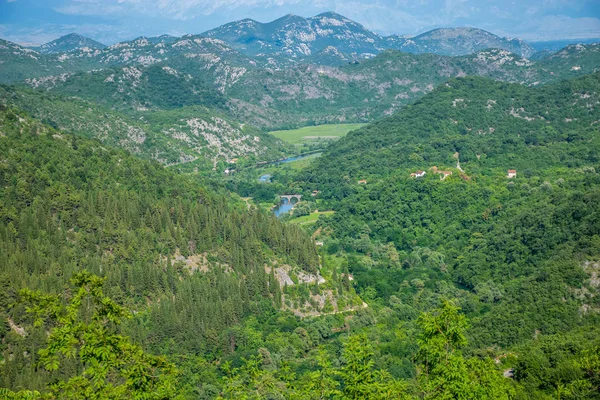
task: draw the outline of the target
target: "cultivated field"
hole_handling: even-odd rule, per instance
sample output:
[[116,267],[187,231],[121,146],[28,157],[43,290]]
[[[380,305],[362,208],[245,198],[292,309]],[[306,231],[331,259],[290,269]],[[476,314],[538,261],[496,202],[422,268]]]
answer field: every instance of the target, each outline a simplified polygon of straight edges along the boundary
[[321,140],[334,140],[344,136],[350,131],[357,129],[365,125],[365,124],[356,123],[352,124],[331,124],[312,126],[291,130],[272,131],[271,134],[282,140],[293,144],[300,145]]

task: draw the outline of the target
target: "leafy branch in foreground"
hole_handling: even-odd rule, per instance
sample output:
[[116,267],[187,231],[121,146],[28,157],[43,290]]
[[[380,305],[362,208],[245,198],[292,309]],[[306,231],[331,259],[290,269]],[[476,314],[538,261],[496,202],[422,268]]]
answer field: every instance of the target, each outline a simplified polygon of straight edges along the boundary
[[467,345],[465,333],[468,326],[467,318],[459,312],[460,308],[449,301],[444,301],[440,307],[432,312],[423,314],[419,318],[418,323],[422,330],[421,336],[418,341],[419,347],[417,358],[419,362],[417,387],[420,394],[419,398],[430,399],[510,399],[515,398],[514,389],[508,379],[504,379],[496,370],[491,360],[475,358],[465,359],[460,350]]
[[128,337],[118,334],[117,328],[123,320],[132,317],[128,311],[103,294],[102,287],[103,279],[86,271],[74,275],[70,282],[73,286],[70,292],[72,296],[49,295],[27,289],[20,291],[22,301],[28,304],[27,311],[35,317],[35,326],[46,326],[48,330],[47,346],[39,351],[39,366],[50,373],[57,371],[68,362],[74,362],[80,366],[76,369],[81,373],[64,380],[57,380],[49,384],[45,393],[25,391],[15,393],[8,391],[3,392],[8,398],[21,399],[45,398],[50,399],[95,399],[99,400],[123,398],[142,399],[170,399],[175,397],[175,377],[177,373],[175,367],[163,358],[147,354],[137,345],[133,344]]

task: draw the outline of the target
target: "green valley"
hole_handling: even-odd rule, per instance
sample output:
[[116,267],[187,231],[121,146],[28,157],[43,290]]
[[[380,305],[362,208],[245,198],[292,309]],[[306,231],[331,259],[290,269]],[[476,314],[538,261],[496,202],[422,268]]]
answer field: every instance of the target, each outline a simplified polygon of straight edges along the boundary
[[[306,17],[290,14],[265,23],[249,18],[216,27],[217,20],[264,6],[263,18],[297,7],[309,13],[325,4],[254,2],[245,5],[160,1],[113,2],[61,0],[43,5],[31,0],[32,14],[23,13],[23,1],[0,2],[0,35],[20,43],[0,39],[0,398],[14,400],[110,399],[195,400],[553,400],[600,399],[600,43],[559,37],[538,44],[452,23],[476,15],[492,15],[511,32],[527,28],[531,38],[559,25],[578,39],[596,22],[588,4],[534,4],[521,15],[502,13],[499,2],[480,7],[447,1],[436,16],[414,19],[412,13],[429,2],[344,4],[371,26],[420,26],[411,34],[383,35],[333,11]],[[73,24],[96,35],[55,34]],[[571,14],[531,17],[557,7]],[[27,16],[32,27],[4,22]],[[182,34],[190,26],[208,30],[201,34]],[[104,41],[118,29],[121,41]]]

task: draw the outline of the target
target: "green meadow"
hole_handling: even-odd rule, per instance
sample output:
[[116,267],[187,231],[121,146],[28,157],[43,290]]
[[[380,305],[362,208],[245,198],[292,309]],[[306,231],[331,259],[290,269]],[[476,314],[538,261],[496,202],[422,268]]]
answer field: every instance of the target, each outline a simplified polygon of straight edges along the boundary
[[293,224],[303,225],[314,224],[318,219],[320,215],[325,215],[329,216],[334,214],[334,211],[327,211],[319,212],[317,211],[305,216],[298,217],[291,220],[289,222]]
[[349,132],[365,125],[360,123],[355,123],[351,124],[330,124],[304,127],[298,129],[274,131],[269,133],[278,138],[291,144],[300,145],[321,140],[334,140],[344,136]]

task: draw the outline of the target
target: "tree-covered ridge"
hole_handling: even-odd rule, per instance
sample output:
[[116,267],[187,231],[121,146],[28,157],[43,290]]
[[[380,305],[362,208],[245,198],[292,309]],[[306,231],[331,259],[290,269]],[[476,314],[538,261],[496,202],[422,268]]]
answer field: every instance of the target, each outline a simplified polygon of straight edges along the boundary
[[600,42],[586,44],[579,44],[569,45],[550,55],[541,61],[541,65],[550,70],[566,78],[570,78],[576,76],[581,73],[589,74],[600,71],[597,60],[600,55]]
[[233,83],[248,70],[256,66],[256,61],[242,55],[219,40],[190,35],[172,40],[152,40],[142,37],[127,42],[123,42],[101,49],[85,47],[80,50],[57,54],[42,54],[30,49],[5,40],[0,40],[0,54],[4,62],[0,75],[0,83],[13,83],[27,79],[66,74],[75,72],[90,71],[125,65],[140,68],[169,60],[169,66],[194,77],[201,77],[216,87],[222,89]]
[[164,351],[175,342],[180,352],[216,356],[232,345],[225,332],[251,315],[269,315],[284,306],[284,298],[294,302],[293,293],[286,297],[281,286],[264,266],[290,265],[295,273],[316,274],[320,264],[312,238],[298,228],[284,225],[271,215],[230,201],[226,197],[205,191],[195,179],[173,173],[157,163],[139,160],[120,150],[107,149],[101,143],[61,133],[11,109],[0,110],[0,152],[1,156],[0,227],[3,287],[2,343],[5,362],[2,366],[3,386],[36,388],[45,383],[50,376],[34,374],[36,358],[21,358],[23,352],[40,344],[44,330],[28,329],[25,337],[14,334],[8,321],[15,321],[20,326],[24,307],[7,308],[15,299],[14,292],[23,287],[54,292],[62,289],[73,274],[84,268],[105,277],[107,294],[140,313],[136,322],[127,326],[127,332],[146,347]]
[[78,73],[63,77],[51,77],[28,80],[28,84],[32,87],[89,100],[119,110],[129,111],[136,110],[171,109],[195,105],[223,109],[226,102],[222,94],[211,85],[196,77],[178,71],[166,65],[154,65],[147,67],[134,66],[114,68],[108,68],[97,71]]
[[[329,181],[334,178],[341,183],[344,176],[360,179],[385,176],[399,168],[416,168],[425,169],[435,166],[454,166],[457,160],[455,153],[459,153],[462,167],[473,173],[489,173],[492,167],[502,174],[509,169],[537,171],[554,166],[581,167],[598,161],[598,140],[600,88],[598,73],[537,88],[498,82],[476,77],[451,79],[431,93],[390,117],[386,118],[353,132],[330,147],[327,153],[315,163],[309,179],[316,181]],[[316,169],[323,173],[315,174]]]
[[57,55],[45,55],[6,40],[0,39],[0,60],[2,60],[2,68],[0,71],[0,83],[6,83],[23,81],[28,78],[53,75],[59,75],[73,71],[70,65],[65,65],[59,61]]

